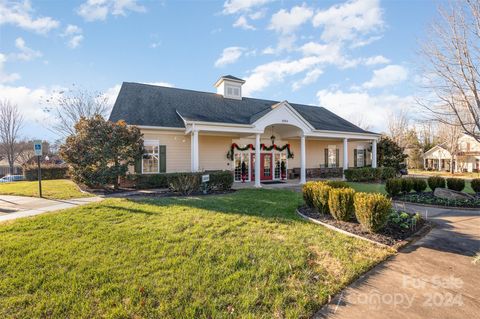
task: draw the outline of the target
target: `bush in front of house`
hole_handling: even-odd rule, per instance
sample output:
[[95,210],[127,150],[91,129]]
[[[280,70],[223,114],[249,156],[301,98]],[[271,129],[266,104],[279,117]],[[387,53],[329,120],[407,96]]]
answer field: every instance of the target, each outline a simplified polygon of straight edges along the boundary
[[381,179],[385,181],[387,180],[395,177],[397,172],[395,168],[391,167],[382,167],[380,168],[381,172]]
[[435,191],[436,188],[445,188],[445,180],[443,177],[435,176],[431,176],[433,177],[429,177],[427,181],[428,183],[428,185],[432,191]]
[[446,182],[447,184],[447,188],[451,190],[458,191],[460,192],[461,191],[465,188],[465,181],[464,179],[456,178],[447,178]]
[[386,181],[385,188],[390,197],[394,197],[398,195],[402,190],[402,178],[391,178]]
[[[46,180],[63,179],[68,178],[68,166],[50,165],[41,165],[41,174],[42,180]],[[24,173],[25,179],[29,181],[33,181],[38,180],[38,166],[34,165],[28,165],[23,167],[23,171]]]
[[167,177],[168,181],[169,187],[173,192],[177,192],[183,195],[189,195],[194,192],[196,192],[200,190],[201,179],[201,175],[197,173],[194,174],[190,173],[173,173]]
[[312,208],[314,207],[313,198],[314,195],[313,194],[315,186],[317,182],[310,181],[310,182],[305,183],[302,188],[302,193],[304,201],[307,206]]
[[322,183],[324,183],[329,186],[333,188],[347,188],[351,187],[345,182],[341,181],[322,181]]
[[391,167],[381,167],[377,168],[367,167],[360,168],[351,168],[344,171],[345,177],[349,182],[373,182],[381,180],[387,180],[391,178],[395,177],[396,173],[395,169]]
[[401,178],[401,188],[403,193],[410,193],[413,188],[413,182],[412,178]]
[[329,212],[328,201],[329,197],[329,193],[333,188],[330,186],[324,183],[317,183],[314,188],[313,191],[313,204],[314,206],[318,211],[319,212],[323,214],[328,214]]
[[226,191],[231,189],[234,181],[234,177],[231,171],[217,171],[215,172],[208,173],[210,176],[210,180],[208,183],[208,185],[211,190]]
[[355,215],[360,224],[369,232],[377,232],[383,228],[387,221],[392,207],[391,200],[382,194],[374,193],[356,193],[354,196],[354,203]]
[[420,178],[412,178],[413,184],[413,190],[415,190],[415,192],[420,193],[425,191],[427,187],[427,183],[424,179]]
[[475,178],[477,179],[472,179],[471,184],[471,186],[475,193],[480,193],[480,178]]
[[349,221],[354,215],[354,199],[355,191],[351,188],[334,188],[329,191],[328,205],[330,214],[337,220],[342,221]]

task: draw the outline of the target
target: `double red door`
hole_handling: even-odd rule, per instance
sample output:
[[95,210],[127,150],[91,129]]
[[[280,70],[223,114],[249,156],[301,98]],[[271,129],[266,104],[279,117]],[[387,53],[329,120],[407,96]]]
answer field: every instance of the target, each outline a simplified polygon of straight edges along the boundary
[[[270,153],[261,153],[260,156],[260,179],[263,180],[272,180],[273,174],[273,163],[272,154]],[[254,181],[255,179],[255,154],[251,154],[251,180]]]

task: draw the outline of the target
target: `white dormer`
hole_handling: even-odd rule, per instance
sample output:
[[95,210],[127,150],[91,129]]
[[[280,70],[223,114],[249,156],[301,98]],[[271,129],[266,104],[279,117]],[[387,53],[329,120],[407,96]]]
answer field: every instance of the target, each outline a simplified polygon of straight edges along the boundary
[[217,94],[219,94],[226,98],[241,100],[242,98],[242,93],[241,88],[245,81],[239,78],[230,75],[226,75],[219,78],[214,85],[217,89]]

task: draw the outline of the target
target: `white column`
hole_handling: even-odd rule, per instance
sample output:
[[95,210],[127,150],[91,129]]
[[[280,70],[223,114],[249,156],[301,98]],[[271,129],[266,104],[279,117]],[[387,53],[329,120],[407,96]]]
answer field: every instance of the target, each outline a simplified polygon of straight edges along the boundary
[[260,156],[260,134],[257,133],[256,135],[255,152],[255,187],[261,187],[260,178],[260,161],[261,163]]
[[300,184],[305,184],[306,182],[306,154],[305,137],[306,136],[302,135],[300,141],[301,164],[300,179]]
[[199,131],[195,130],[192,132],[191,139],[192,139],[191,143],[192,163],[192,172],[196,172],[199,171],[199,147],[198,136],[198,132]]
[[348,160],[348,140],[349,139],[345,138],[343,140],[343,170],[344,170],[348,169],[349,165]]
[[375,138],[372,142],[372,168],[376,168],[377,166],[377,141]]

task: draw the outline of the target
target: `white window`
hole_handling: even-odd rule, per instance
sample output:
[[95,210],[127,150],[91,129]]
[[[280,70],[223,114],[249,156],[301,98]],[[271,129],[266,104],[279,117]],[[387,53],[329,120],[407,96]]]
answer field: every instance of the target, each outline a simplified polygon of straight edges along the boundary
[[145,141],[144,144],[145,153],[144,153],[142,161],[142,173],[147,174],[155,173],[159,173],[160,166],[160,162],[159,160],[160,156],[159,151],[159,145],[158,141]]
[[335,168],[337,164],[337,150],[336,145],[329,145],[328,148],[328,167],[331,168]]
[[358,147],[356,152],[357,156],[356,163],[357,161],[357,167],[364,167],[365,165],[365,153],[363,147]]

